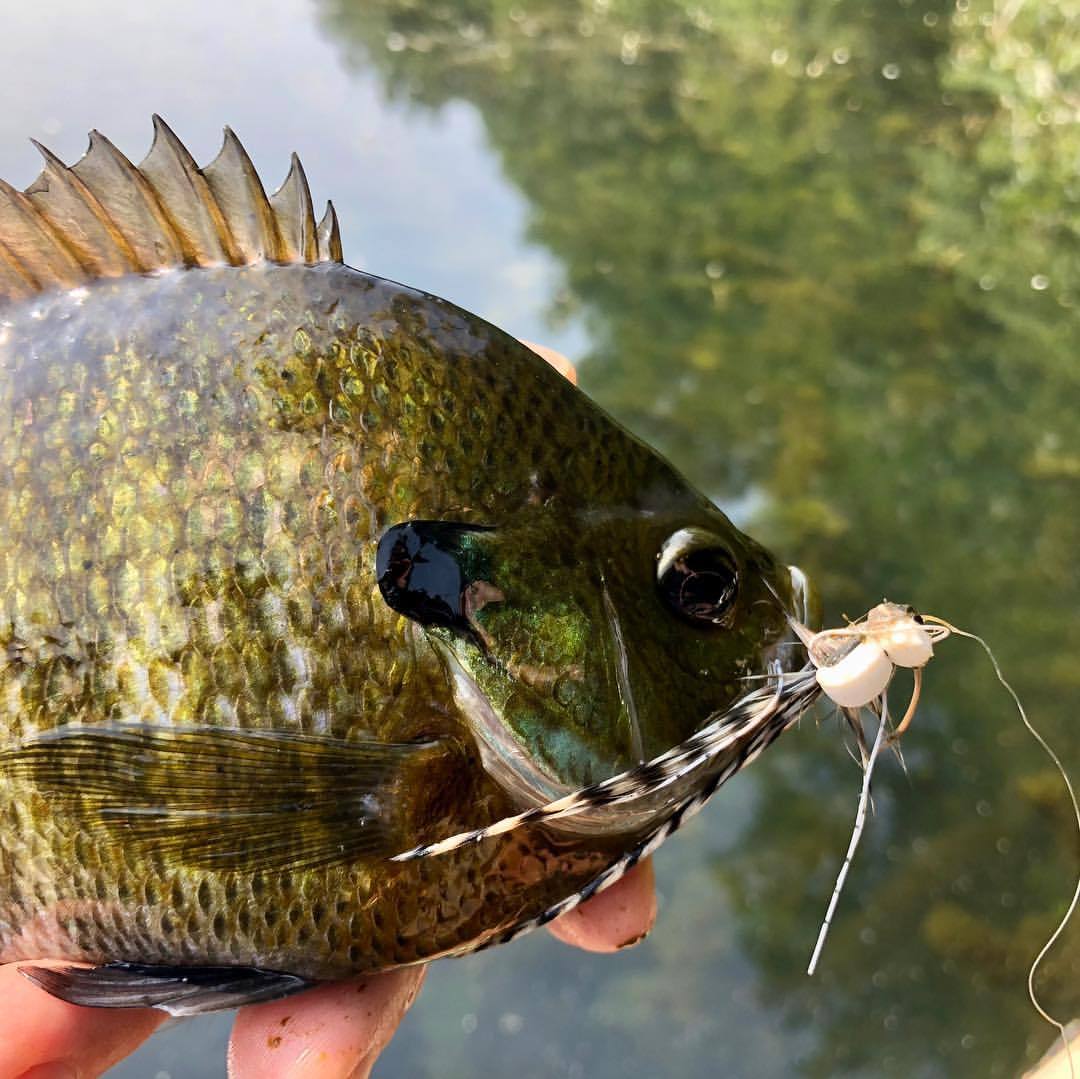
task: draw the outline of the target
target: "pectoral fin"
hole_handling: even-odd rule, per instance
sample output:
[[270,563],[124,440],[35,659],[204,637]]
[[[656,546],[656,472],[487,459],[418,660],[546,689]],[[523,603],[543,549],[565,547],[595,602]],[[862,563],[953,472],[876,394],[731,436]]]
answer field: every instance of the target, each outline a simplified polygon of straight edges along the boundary
[[175,1016],[188,1016],[279,999],[307,988],[314,983],[295,975],[249,967],[194,967],[117,963],[91,968],[68,967],[54,968],[27,966],[20,968],[20,973],[38,987],[66,1002],[87,1007],[155,1007]]
[[400,794],[410,766],[441,750],[437,743],[395,744],[343,740],[270,731],[236,731],[205,727],[183,728],[127,725],[102,728],[60,728],[0,754],[0,774],[32,784],[49,798],[70,804],[70,811],[115,842],[139,844],[195,868],[248,871],[298,869],[393,855],[404,845]]

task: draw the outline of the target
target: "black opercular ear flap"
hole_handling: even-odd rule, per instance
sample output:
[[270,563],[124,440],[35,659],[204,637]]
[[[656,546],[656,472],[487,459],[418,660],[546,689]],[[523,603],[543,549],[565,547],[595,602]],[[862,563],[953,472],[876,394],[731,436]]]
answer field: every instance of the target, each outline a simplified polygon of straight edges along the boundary
[[391,608],[425,626],[441,626],[472,635],[473,631],[466,618],[465,592],[470,583],[483,576],[483,555],[474,538],[493,529],[453,522],[416,520],[392,526],[380,539],[376,555],[376,571],[381,595]]

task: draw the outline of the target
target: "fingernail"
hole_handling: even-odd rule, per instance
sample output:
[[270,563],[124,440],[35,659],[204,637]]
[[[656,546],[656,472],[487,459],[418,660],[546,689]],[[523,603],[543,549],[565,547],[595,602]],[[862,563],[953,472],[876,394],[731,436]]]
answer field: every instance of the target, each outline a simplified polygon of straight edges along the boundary
[[79,1079],[79,1074],[76,1068],[69,1062],[55,1061],[37,1065],[21,1074],[17,1079]]
[[406,996],[402,1012],[403,1014],[409,1010],[416,999],[426,979],[427,971],[427,967],[425,966],[420,968],[418,977],[413,983]]
[[374,1063],[374,1059],[366,1056],[361,1062],[349,1075],[346,1079],[369,1079]]
[[651,931],[651,927],[633,936],[632,936],[616,946],[616,950],[623,950],[634,946],[645,940],[649,935]]

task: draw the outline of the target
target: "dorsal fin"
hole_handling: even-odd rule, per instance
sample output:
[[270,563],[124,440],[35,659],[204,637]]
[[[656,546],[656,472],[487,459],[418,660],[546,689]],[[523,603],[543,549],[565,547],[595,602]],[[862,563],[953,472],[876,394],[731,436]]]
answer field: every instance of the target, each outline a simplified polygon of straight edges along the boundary
[[244,265],[262,261],[299,262],[343,261],[337,219],[331,204],[317,225],[306,177],[295,153],[283,186],[269,199],[244,148],[231,129],[226,128],[222,149],[212,163],[201,169],[162,118],[154,116],[154,144],[137,168],[100,132],[91,132],[88,153],[71,168],[37,142],[45,163],[42,173],[23,193],[0,180],[0,301],[23,299],[39,291],[74,287],[96,278],[152,272],[176,266]]

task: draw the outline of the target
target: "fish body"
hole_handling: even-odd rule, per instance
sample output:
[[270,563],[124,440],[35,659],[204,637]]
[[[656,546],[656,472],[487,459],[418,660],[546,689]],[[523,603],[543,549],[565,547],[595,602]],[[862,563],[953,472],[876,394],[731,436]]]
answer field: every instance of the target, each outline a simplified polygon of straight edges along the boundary
[[[57,956],[100,965],[93,983],[46,986],[82,1003],[170,1003],[137,989],[185,970],[191,1012],[279,994],[312,982],[460,953],[514,935],[612,872],[719,774],[713,767],[638,799],[520,828],[431,857],[393,858],[638,768],[696,735],[781,654],[796,597],[789,575],[644,444],[629,435],[524,345],[448,302],[344,266],[332,214],[317,226],[299,167],[271,201],[232,136],[217,163],[199,171],[162,123],[152,153],[137,171],[99,136],[72,171],[52,160],[28,193],[0,192],[0,627],[0,962]],[[192,971],[217,971],[205,996],[192,991]]]

